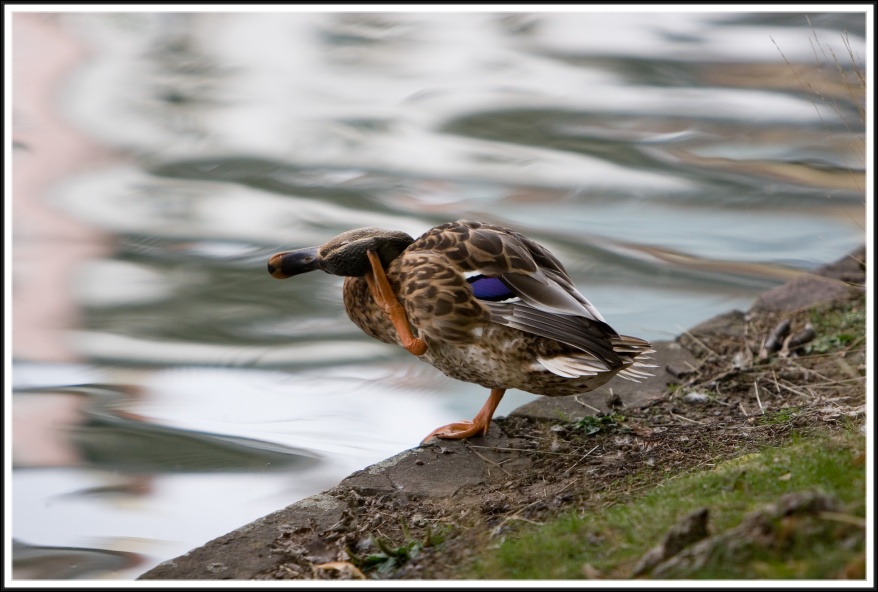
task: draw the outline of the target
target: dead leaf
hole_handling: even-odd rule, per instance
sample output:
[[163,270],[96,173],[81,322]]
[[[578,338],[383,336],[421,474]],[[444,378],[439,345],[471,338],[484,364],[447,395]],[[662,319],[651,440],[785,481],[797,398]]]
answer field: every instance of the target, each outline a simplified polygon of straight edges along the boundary
[[356,579],[365,580],[366,577],[356,566],[349,562],[341,561],[337,561],[320,564],[312,565],[313,570],[328,571],[338,571],[341,575],[346,576],[351,579]]

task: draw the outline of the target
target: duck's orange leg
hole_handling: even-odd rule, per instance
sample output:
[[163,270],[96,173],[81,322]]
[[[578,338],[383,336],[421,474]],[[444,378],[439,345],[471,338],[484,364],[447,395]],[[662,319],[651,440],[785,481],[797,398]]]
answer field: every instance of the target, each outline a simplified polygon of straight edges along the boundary
[[492,389],[489,398],[473,420],[469,421],[465,420],[446,425],[436,429],[427,436],[422,442],[423,444],[434,437],[445,439],[462,439],[477,435],[486,435],[494,413],[505,392],[506,389]]
[[365,277],[373,298],[389,317],[395,327],[404,347],[414,355],[419,356],[427,352],[427,346],[424,340],[414,337],[411,331],[405,310],[399,302],[390,285],[377,254],[371,251],[367,253],[372,269],[372,274],[367,273]]

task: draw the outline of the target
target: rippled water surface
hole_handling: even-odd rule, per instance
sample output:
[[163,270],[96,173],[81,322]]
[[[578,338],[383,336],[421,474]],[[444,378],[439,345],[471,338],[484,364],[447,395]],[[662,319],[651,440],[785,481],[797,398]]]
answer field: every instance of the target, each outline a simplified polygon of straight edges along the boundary
[[[285,13],[15,13],[13,20],[12,262],[12,509],[16,578],[132,578],[154,565],[283,506],[334,485],[348,473],[415,445],[436,426],[474,415],[488,394],[480,387],[453,381],[399,349],[368,339],[345,317],[340,278],[315,273],[279,283],[265,272],[266,259],[276,251],[319,244],[344,230],[371,224],[419,235],[436,224],[465,217],[512,226],[546,245],[563,261],[580,288],[619,332],[659,341],[730,308],[746,309],[758,293],[842,256],[865,241],[864,70],[866,53],[864,14],[630,13]],[[497,414],[504,415],[533,396],[510,391]]]

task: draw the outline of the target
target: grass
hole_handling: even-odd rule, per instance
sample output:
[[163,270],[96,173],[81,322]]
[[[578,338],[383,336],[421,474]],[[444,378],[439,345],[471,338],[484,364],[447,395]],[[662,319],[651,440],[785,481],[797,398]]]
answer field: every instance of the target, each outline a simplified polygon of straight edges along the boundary
[[786,493],[817,490],[837,498],[844,507],[838,516],[782,526],[787,532],[782,544],[754,541],[736,548],[734,561],[727,555],[709,558],[704,565],[674,576],[696,579],[808,578],[837,578],[842,567],[857,564],[864,549],[864,528],[857,523],[865,516],[865,467],[861,455],[865,448],[865,438],[853,429],[833,433],[819,431],[795,438],[787,445],[740,457],[705,471],[661,482],[647,493],[627,503],[600,510],[589,508],[567,513],[539,527],[523,528],[494,548],[486,550],[472,565],[469,577],[485,579],[573,579],[589,577],[628,578],[639,558],[661,541],[665,533],[684,516],[703,507],[709,508],[711,534],[723,533],[739,525],[747,514],[775,501]]
[[575,424],[576,428],[583,431],[587,435],[593,435],[601,432],[610,431],[618,431],[623,432],[630,431],[624,424],[625,418],[623,415],[614,412],[612,413],[595,415],[593,416],[586,416],[578,420]]
[[798,407],[786,407],[770,412],[758,417],[757,421],[759,425],[783,425],[791,421],[800,410]]
[[441,532],[434,532],[429,526],[423,540],[417,540],[412,537],[407,527],[402,523],[403,532],[405,539],[402,544],[396,545],[391,541],[382,537],[372,537],[372,544],[377,548],[375,552],[361,556],[349,548],[348,553],[354,565],[371,577],[386,575],[392,572],[401,565],[417,557],[425,548],[441,544],[445,535]]
[[851,304],[842,310],[835,310],[827,311],[813,310],[810,314],[810,320],[814,327],[818,337],[807,346],[806,353],[811,354],[820,354],[856,346],[865,339],[865,324],[866,320],[865,309],[858,305]]

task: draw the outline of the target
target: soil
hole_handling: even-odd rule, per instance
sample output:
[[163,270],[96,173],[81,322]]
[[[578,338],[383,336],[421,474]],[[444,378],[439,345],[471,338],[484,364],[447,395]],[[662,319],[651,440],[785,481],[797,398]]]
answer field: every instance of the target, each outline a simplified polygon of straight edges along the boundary
[[[529,522],[541,522],[572,508],[593,512],[631,500],[667,477],[691,472],[789,440],[792,434],[864,422],[865,410],[866,338],[839,334],[819,321],[831,313],[865,321],[864,250],[820,271],[818,289],[807,284],[814,276],[795,281],[763,296],[748,313],[735,311],[698,326],[678,337],[676,344],[691,355],[689,364],[666,368],[672,381],[644,400],[608,397],[601,411],[572,421],[524,413],[496,419],[487,438],[435,443],[406,457],[410,469],[427,467],[434,459],[476,457],[487,477],[462,478],[446,491],[447,481],[424,481],[424,489],[362,485],[370,473],[356,474],[325,494],[343,502],[335,524],[281,525],[263,553],[274,558],[270,565],[246,576],[255,579],[451,579],[464,577],[474,548],[486,548],[501,536]],[[144,577],[186,577],[159,568]],[[217,573],[216,578],[242,576]]]

